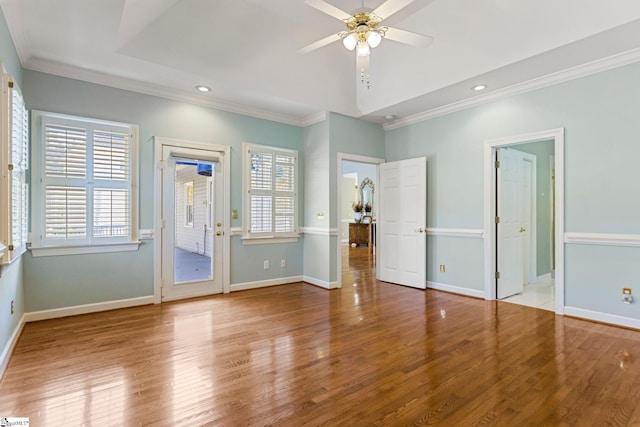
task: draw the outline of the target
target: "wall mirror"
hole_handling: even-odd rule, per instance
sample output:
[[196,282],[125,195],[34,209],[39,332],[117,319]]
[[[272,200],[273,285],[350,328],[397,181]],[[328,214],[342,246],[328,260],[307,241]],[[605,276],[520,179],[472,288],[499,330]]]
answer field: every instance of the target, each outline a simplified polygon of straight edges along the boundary
[[360,201],[362,204],[365,216],[372,216],[374,200],[374,190],[375,190],[373,181],[368,177],[363,179],[359,187],[360,195],[359,193]]

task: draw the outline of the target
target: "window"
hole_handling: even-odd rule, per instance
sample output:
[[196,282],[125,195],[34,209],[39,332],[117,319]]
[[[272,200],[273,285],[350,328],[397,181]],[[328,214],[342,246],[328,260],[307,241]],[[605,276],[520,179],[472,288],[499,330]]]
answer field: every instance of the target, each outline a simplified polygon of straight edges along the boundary
[[21,255],[26,250],[28,229],[28,187],[27,183],[28,157],[28,115],[21,92],[10,76],[2,71],[2,96],[1,119],[3,123],[3,131],[0,144],[1,148],[0,160],[3,171],[8,171],[7,175],[2,175],[2,211],[0,215],[2,222],[0,229],[0,256],[3,264],[7,264]]
[[136,239],[135,202],[137,198],[135,192],[137,128],[133,125],[34,111],[33,139],[39,143],[38,153],[34,150],[34,182],[42,184],[34,188],[34,205],[39,207],[40,216],[33,219],[34,233],[38,238],[33,244],[34,248],[103,246],[130,243]]
[[184,189],[185,211],[185,222],[184,227],[193,227],[194,212],[193,193],[193,181],[188,182],[184,183]]
[[297,195],[297,151],[249,144],[245,144],[244,148],[245,156],[244,162],[245,168],[244,184],[245,188],[244,218],[245,224],[245,239],[260,238],[284,238],[289,240],[298,236],[297,208],[298,204]]

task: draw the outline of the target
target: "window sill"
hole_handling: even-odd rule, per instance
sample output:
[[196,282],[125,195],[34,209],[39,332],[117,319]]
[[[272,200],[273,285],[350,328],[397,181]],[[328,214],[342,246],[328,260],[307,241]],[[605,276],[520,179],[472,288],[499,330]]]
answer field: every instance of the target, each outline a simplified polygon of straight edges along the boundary
[[[17,260],[18,261],[26,251],[24,248],[21,252],[14,254],[13,258],[7,261],[3,258],[7,253],[0,251],[0,260],[3,260],[0,263],[0,278],[5,276],[4,275],[9,272],[12,267],[18,264]],[[7,248],[2,245],[1,244],[0,247]]]
[[57,256],[72,255],[106,253],[133,251],[137,251],[141,243],[140,241],[133,241],[135,242],[121,243],[117,243],[98,245],[74,246],[31,247],[29,250],[31,251],[33,257]]
[[255,237],[243,236],[242,239],[244,245],[249,245],[272,244],[291,243],[295,243],[299,240],[299,236],[277,237],[268,236],[262,237]]

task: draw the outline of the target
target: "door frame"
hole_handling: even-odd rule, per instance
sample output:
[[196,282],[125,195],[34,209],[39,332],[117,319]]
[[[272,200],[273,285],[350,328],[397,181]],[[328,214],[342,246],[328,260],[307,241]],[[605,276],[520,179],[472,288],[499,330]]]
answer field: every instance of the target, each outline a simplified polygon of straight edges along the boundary
[[555,313],[564,314],[564,176],[564,127],[537,132],[510,136],[496,139],[486,140],[484,146],[484,259],[485,281],[484,279],[485,300],[496,300],[496,290],[495,267],[497,258],[496,229],[495,219],[496,215],[496,171],[494,161],[497,148],[527,143],[549,140],[554,140],[555,172],[555,260],[556,264],[555,285]]
[[222,276],[222,287],[223,293],[230,293],[230,287],[230,189],[230,147],[209,143],[190,141],[154,136],[154,226],[154,303],[158,304],[162,302],[162,205],[162,172],[164,166],[162,160],[163,146],[213,151],[224,154],[220,162],[223,169],[223,213]]
[[[342,160],[371,164],[376,165],[376,183],[379,183],[379,172],[377,166],[382,163],[385,163],[385,159],[347,153],[339,152],[337,154],[337,160],[336,191],[336,196],[337,198],[335,216],[336,220],[336,224],[341,220],[342,204],[342,187],[341,183],[342,173]],[[340,228],[342,224],[337,225],[338,232],[336,234],[337,282],[337,288],[342,288],[342,246]],[[379,200],[377,192],[374,192],[374,206],[377,205]],[[376,278],[377,276],[378,263],[376,261]],[[376,254],[380,253],[376,250]]]

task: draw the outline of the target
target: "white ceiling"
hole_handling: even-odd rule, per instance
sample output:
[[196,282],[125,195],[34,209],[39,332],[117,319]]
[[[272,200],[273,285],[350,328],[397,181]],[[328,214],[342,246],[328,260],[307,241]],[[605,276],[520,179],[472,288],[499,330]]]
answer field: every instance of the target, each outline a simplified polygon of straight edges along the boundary
[[[345,28],[343,23],[304,4],[302,0],[0,0],[14,42],[24,68],[197,103],[294,124],[308,123],[320,112],[331,111],[382,123],[386,115],[395,115],[395,122],[470,102],[486,100],[516,88],[535,88],[536,82],[562,75],[566,80],[582,69],[600,70],[592,64],[640,61],[640,0],[417,0],[383,22],[387,25],[433,36],[435,41],[429,48],[416,48],[385,40],[371,53],[371,90],[359,92],[354,53],[347,51],[339,41],[304,55],[297,53],[299,48]],[[361,0],[326,0],[349,13],[361,6]],[[200,83],[214,88],[209,94],[196,93],[194,87]],[[470,88],[479,82],[489,86],[481,96]],[[364,0],[365,7],[376,8],[384,0]]]

